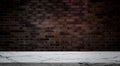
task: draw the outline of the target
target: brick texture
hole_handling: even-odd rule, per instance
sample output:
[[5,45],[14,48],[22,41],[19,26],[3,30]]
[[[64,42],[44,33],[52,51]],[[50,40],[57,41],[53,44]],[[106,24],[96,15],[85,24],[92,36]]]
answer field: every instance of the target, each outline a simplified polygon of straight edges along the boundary
[[120,9],[119,0],[0,0],[0,50],[3,51],[119,51],[120,49],[120,30],[119,32],[120,26]]

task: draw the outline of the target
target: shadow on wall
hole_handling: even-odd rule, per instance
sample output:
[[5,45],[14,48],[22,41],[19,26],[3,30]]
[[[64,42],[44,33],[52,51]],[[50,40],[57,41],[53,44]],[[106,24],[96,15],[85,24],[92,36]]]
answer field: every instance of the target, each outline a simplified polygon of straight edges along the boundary
[[[95,50],[120,50],[120,40],[119,42],[120,36],[119,30],[120,28],[120,9],[119,2],[120,0],[75,0],[77,1],[71,0],[0,0],[0,50],[74,50],[88,51]],[[86,2],[88,2],[87,4],[86,6]],[[71,2],[68,1],[73,1]]]

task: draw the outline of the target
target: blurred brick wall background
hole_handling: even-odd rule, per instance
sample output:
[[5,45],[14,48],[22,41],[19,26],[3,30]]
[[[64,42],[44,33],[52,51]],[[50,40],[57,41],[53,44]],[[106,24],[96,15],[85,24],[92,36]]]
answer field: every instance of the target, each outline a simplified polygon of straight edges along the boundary
[[39,50],[44,51],[119,51],[120,49],[120,30],[119,32],[120,26],[120,9],[119,0],[0,0],[0,50],[3,51],[32,51],[30,50],[37,51]]

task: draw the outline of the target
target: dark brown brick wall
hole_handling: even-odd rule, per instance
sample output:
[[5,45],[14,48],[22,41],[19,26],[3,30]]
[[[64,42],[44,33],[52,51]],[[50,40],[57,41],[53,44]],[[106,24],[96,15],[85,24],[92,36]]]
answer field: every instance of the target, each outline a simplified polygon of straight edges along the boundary
[[0,50],[3,51],[26,51],[24,50],[45,51],[94,51],[119,51],[120,49],[120,30],[119,32],[120,24],[120,9],[119,0],[1,0],[0,3]]

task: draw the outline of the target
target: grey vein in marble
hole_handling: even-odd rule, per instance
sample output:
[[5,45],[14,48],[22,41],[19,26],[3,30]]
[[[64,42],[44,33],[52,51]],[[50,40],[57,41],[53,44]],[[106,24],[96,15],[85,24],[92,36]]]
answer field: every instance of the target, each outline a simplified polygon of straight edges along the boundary
[[21,64],[15,63],[0,63],[0,66],[120,66],[120,64],[116,64],[104,63],[92,63],[94,64],[88,63],[19,63]]

